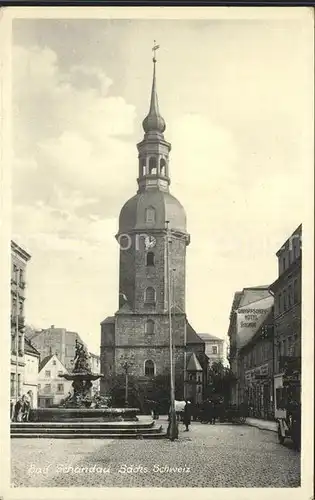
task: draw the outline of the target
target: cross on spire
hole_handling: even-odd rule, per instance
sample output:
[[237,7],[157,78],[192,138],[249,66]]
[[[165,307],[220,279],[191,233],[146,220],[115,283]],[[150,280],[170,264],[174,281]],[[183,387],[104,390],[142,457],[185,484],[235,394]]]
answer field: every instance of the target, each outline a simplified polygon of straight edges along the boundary
[[152,49],[153,53],[154,51],[153,62],[156,63],[156,49],[157,51],[160,47],[160,46],[156,44],[156,40],[154,40],[154,45]]

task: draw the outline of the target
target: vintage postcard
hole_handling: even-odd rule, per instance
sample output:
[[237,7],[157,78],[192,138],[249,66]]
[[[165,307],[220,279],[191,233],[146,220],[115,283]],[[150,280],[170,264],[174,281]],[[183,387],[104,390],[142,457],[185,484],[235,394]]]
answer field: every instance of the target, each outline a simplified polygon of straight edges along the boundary
[[307,8],[45,8],[11,8],[2,10],[1,123],[1,268],[2,390],[1,465],[4,479],[0,495],[2,499],[110,498],[174,498],[190,496],[196,488],[201,498],[252,498],[253,494],[266,498],[272,495],[308,500],[312,496],[313,316],[313,191],[314,134],[313,11]]

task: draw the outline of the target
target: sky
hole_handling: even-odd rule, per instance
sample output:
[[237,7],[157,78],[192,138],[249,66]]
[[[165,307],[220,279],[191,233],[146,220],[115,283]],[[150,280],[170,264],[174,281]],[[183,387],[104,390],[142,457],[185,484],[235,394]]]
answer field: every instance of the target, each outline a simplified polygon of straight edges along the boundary
[[148,112],[152,73],[152,49],[154,38],[158,44],[157,83],[160,111],[166,122],[165,139],[173,144],[170,159],[171,191],[185,207],[191,242],[187,249],[187,292],[186,307],[189,320],[197,332],[226,337],[234,292],[244,287],[269,284],[277,278],[276,251],[304,219],[311,185],[312,117],[312,25],[299,20],[147,20],[97,19],[78,20],[14,19],[13,24],[12,79],[13,166],[12,171],[12,238],[32,255],[27,274],[26,321],[37,328],[46,328],[53,324],[79,333],[92,351],[99,352],[101,320],[116,312],[118,304],[118,269],[119,249],[115,238],[120,208],[137,191],[137,143],[143,139],[142,121]]

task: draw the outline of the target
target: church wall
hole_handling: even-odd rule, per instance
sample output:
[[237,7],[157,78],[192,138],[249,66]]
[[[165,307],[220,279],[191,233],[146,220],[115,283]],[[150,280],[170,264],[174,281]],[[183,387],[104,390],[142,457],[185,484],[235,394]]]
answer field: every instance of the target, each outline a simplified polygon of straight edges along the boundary
[[139,249],[136,250],[135,261],[136,266],[135,273],[136,277],[135,280],[136,284],[135,297],[135,312],[147,312],[149,307],[148,305],[144,304],[144,299],[145,289],[150,286],[154,287],[156,291],[156,303],[153,310],[160,312],[164,312],[166,307],[165,300],[168,300],[165,296],[165,284],[164,280],[165,272],[165,237],[162,235],[154,235],[156,241],[156,245],[153,249],[149,249],[154,253],[155,266],[146,266],[146,252],[144,248],[144,238],[140,238],[139,245]]
[[[130,375],[137,377],[142,377],[145,375],[144,366],[146,360],[152,360],[155,365],[155,375],[159,375],[169,371],[170,367],[169,346],[159,347],[137,347],[133,346],[132,348],[116,348],[116,373],[124,373],[123,365],[126,361],[130,364],[129,371]],[[183,374],[184,366],[184,347],[175,349],[175,369],[177,374]]]
[[108,390],[110,381],[110,377],[113,373],[115,366],[115,323],[103,323],[101,326],[101,336],[100,359],[100,372],[104,375],[104,379],[100,379],[100,393],[105,395]]
[[[154,314],[149,314],[144,316],[140,315],[116,315],[116,346],[127,345],[131,346],[136,345],[154,346],[169,345],[169,316],[166,314],[162,315]],[[173,338],[175,338],[177,344],[184,344],[185,316],[183,315],[177,315],[172,317],[173,333]],[[145,328],[146,322],[149,318],[154,321],[154,333],[152,334],[146,333]]]
[[176,271],[172,271],[173,279],[172,277],[173,282],[172,287],[174,287],[174,298],[172,302],[182,311],[185,311],[185,272],[186,250],[186,245],[185,241],[180,240],[174,237],[172,239],[172,243],[170,243],[170,249],[171,263],[170,268]]
[[130,237],[130,244],[131,245],[127,246],[127,240],[121,237],[120,244],[120,261],[119,278],[120,276],[119,285],[119,292],[125,294],[131,307],[135,306],[134,305],[135,295],[135,265],[136,253],[134,249],[134,244],[135,234]]

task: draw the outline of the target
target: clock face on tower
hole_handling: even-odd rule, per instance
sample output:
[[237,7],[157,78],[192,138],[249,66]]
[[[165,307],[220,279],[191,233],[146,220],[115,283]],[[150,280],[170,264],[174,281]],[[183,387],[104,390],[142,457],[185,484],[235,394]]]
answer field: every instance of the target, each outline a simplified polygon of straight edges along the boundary
[[148,235],[147,237],[146,235],[145,241],[145,245],[146,249],[148,249],[153,248],[156,244],[156,239],[152,236]]

